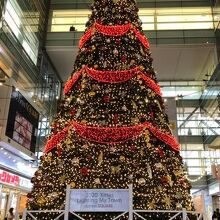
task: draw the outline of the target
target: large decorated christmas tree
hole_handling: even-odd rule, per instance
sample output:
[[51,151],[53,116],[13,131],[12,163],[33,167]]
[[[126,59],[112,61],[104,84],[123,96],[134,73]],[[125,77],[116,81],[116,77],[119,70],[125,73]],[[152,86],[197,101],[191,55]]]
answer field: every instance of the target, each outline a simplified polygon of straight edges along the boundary
[[[143,33],[135,0],[95,0],[91,7],[92,13],[86,25],[86,30],[79,43],[79,51],[71,75],[64,88],[64,97],[59,107],[58,113],[51,125],[51,130],[39,168],[32,179],[34,185],[29,197],[27,207],[31,210],[56,209],[63,208],[65,201],[66,186],[69,185],[73,188],[128,188],[128,184],[133,184],[134,209],[143,209],[175,210],[181,206],[192,211],[192,205],[189,192],[190,186],[184,175],[182,159],[179,153],[179,145],[173,136],[169,127],[169,122],[164,107],[164,103],[152,64],[152,59],[149,49],[149,43]],[[83,215],[85,219],[93,219],[97,220],[110,219],[113,214],[103,214],[87,213]],[[36,214],[37,220],[52,219],[53,214]],[[166,220],[166,215],[160,214],[155,215],[151,214],[147,219],[161,219]]]

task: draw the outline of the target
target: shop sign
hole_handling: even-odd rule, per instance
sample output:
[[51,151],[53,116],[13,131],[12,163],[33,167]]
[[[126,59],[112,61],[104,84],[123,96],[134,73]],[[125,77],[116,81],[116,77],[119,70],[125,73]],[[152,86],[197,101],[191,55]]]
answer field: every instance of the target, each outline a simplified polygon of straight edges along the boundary
[[20,178],[19,185],[21,187],[22,187],[26,188],[31,189],[33,185],[32,184],[29,179],[24,178]]
[[19,176],[8,172],[0,169],[0,183],[5,183],[16,186],[20,187],[24,187],[30,189],[32,188],[32,185],[29,179],[25,178]]
[[5,171],[0,171],[0,182],[6,183],[12,185],[18,186],[19,184],[19,180],[20,180],[19,176],[15,175]]

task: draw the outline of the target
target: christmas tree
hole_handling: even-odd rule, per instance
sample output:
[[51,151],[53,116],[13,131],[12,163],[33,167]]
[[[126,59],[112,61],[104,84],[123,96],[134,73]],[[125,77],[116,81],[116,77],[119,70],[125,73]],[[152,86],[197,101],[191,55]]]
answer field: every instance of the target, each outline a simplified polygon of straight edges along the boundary
[[[134,209],[144,209],[175,210],[180,207],[192,210],[191,198],[189,193],[190,185],[184,175],[182,159],[179,153],[179,145],[173,136],[169,127],[169,122],[165,112],[164,103],[152,64],[153,60],[150,53],[148,40],[143,33],[135,0],[95,0],[91,7],[92,13],[86,25],[86,30],[79,43],[79,51],[70,77],[64,86],[64,97],[59,107],[58,113],[51,125],[51,133],[45,147],[45,152],[41,159],[41,163],[32,180],[34,187],[29,196],[27,207],[31,210],[56,209],[63,208],[65,201],[66,186],[69,185],[73,188],[128,188],[128,184],[133,184]],[[81,215],[86,219],[111,219],[112,214],[102,214],[88,213]],[[147,214],[150,219],[167,219],[166,214]],[[36,214],[37,219],[52,219],[53,214]]]

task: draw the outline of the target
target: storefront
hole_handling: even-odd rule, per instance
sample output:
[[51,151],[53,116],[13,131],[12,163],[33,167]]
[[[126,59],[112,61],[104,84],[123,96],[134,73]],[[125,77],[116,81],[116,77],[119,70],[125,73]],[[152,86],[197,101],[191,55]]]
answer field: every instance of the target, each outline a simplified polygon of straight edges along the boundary
[[24,208],[25,208],[26,204],[27,196],[26,198],[27,193],[31,190],[32,186],[30,179],[20,176],[4,170],[0,169],[0,220],[3,220],[9,208],[13,207],[16,218],[14,219],[17,219],[18,215],[22,213]]

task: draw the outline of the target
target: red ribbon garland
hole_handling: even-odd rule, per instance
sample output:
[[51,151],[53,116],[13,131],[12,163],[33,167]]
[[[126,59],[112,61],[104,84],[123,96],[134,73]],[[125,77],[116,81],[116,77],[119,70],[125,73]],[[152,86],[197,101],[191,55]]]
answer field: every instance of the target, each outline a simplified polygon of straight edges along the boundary
[[134,68],[130,70],[114,71],[105,71],[97,70],[84,66],[84,67],[73,75],[71,79],[67,81],[64,87],[64,94],[66,94],[71,90],[72,86],[76,83],[83,71],[86,71],[87,74],[95,80],[100,81],[98,82],[113,83],[117,83],[124,82],[132,78],[135,74],[140,74],[140,78],[143,79],[147,86],[153,90],[154,92],[160,96],[162,96],[162,94],[159,85],[158,85],[149,77],[142,73],[141,74],[140,68],[139,66]]
[[50,138],[47,142],[45,147],[44,152],[47,153],[57,146],[61,141],[65,138],[69,128],[69,126],[63,129],[63,130],[52,136]]
[[92,35],[94,31],[95,30],[93,26],[81,37],[81,39],[79,41],[79,48],[82,48],[83,46]]
[[162,96],[162,93],[159,85],[155,83],[152,79],[145,75],[146,74],[141,73],[140,76],[141,80],[142,78],[148,87],[149,86],[154,92],[160,96]]
[[79,42],[79,47],[82,48],[83,46],[88,40],[91,37],[95,30],[105,35],[112,36],[120,36],[126,33],[130,30],[133,30],[136,36],[140,41],[146,48],[149,48],[150,45],[148,40],[145,35],[142,35],[140,31],[139,31],[134,27],[130,23],[125,25],[120,25],[112,26],[102,25],[96,22],[95,22],[93,26],[82,36]]
[[141,132],[143,129],[143,125],[124,127],[100,127],[88,126],[80,124],[74,121],[73,123],[73,127],[75,128],[77,133],[84,138],[88,140],[93,141],[100,143],[107,144],[113,144],[123,142],[138,136]]
[[81,75],[85,67],[82,68],[82,69],[77,72],[72,76],[70,80],[69,80],[65,83],[64,90],[63,89],[64,94],[67,94],[72,87],[77,81],[78,79]]
[[128,32],[131,28],[131,24],[130,23],[125,25],[108,26],[99,24],[100,23],[95,22],[94,26],[97,31],[105,35],[112,36],[119,36],[123,35]]
[[145,46],[143,47],[149,48],[150,46],[149,42],[145,35],[143,35],[140,33],[141,32],[136,29],[134,27],[133,30],[136,36],[139,40],[141,42],[143,42],[141,43]]
[[139,67],[135,67],[135,68],[129,70],[113,71],[104,71],[92,69],[87,67],[86,70],[89,76],[96,80],[100,82],[111,83],[118,83],[127,81],[133,77],[133,76],[137,74],[137,70],[138,72],[140,69]]
[[180,147],[175,138],[171,135],[167,133],[162,132],[162,131],[154,126],[150,123],[146,122],[145,123],[133,126],[123,127],[98,127],[83,125],[75,121],[73,121],[70,126],[69,126],[50,138],[46,144],[44,152],[46,153],[53,149],[55,147],[65,138],[68,132],[69,127],[72,125],[80,136],[88,140],[100,143],[107,144],[112,144],[124,142],[130,139],[132,139],[140,135],[144,128],[147,128],[156,137],[170,146],[173,150],[178,151],[180,150]]
[[176,151],[179,151],[180,150],[180,146],[176,139],[171,135],[168,133],[163,132],[159,129],[149,123],[146,122],[145,124],[148,129],[152,132],[154,136],[161,140],[163,142],[167,144],[173,149]]

